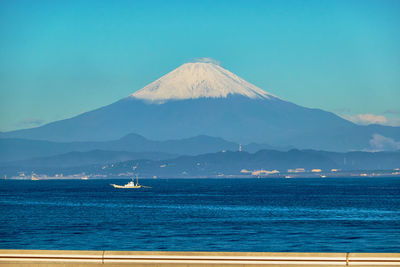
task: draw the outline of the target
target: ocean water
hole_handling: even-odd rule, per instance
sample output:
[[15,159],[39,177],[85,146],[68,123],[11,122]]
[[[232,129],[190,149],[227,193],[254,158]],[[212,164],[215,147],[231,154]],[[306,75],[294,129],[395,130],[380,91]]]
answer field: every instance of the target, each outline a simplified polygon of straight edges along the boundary
[[267,251],[328,252],[400,252],[400,179],[392,178],[290,179],[270,179],[161,179],[140,181],[152,189],[114,189],[108,184],[113,183],[125,184],[128,180],[54,180],[28,181],[0,180],[0,249],[67,249],[90,250],[158,250],[181,251]]

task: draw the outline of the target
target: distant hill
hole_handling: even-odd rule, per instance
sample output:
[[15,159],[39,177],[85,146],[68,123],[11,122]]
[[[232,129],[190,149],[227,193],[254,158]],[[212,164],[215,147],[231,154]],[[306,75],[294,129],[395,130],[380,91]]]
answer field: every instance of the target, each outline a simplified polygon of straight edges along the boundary
[[130,134],[118,140],[101,142],[54,142],[37,140],[15,139],[0,139],[0,162],[6,162],[54,156],[71,152],[86,152],[94,150],[132,152],[157,152],[161,155],[192,155],[201,154],[226,150],[237,150],[239,145],[235,143],[226,141],[222,139],[203,135],[194,137],[177,140],[157,141],[149,140],[142,136],[135,134]]
[[34,158],[26,160],[14,161],[4,163],[0,163],[0,169],[2,165],[4,166],[24,166],[22,167],[59,168],[72,167],[90,165],[99,164],[103,164],[133,160],[143,159],[158,160],[173,158],[177,156],[176,154],[170,154],[159,152],[138,152],[116,151],[93,150],[86,152],[70,152],[53,156]]
[[3,164],[0,170],[0,175],[16,175],[19,171],[28,172],[35,171],[35,173],[53,175],[56,173],[73,174],[79,173],[96,174],[115,176],[121,173],[132,172],[132,167],[136,167],[135,173],[145,176],[178,177],[193,176],[213,176],[221,174],[230,175],[239,175],[243,169],[250,171],[257,170],[277,170],[281,172],[285,172],[289,169],[303,168],[309,171],[312,169],[320,169],[323,171],[330,171],[331,169],[352,170],[380,170],[400,168],[400,151],[388,152],[353,152],[343,153],[309,150],[292,150],[285,152],[273,150],[262,150],[255,153],[229,151],[225,152],[211,153],[194,156],[180,156],[176,158],[160,160],[147,160],[143,159],[120,162],[115,162],[111,164],[101,165],[97,164],[75,167],[64,167],[60,165],[56,167],[50,164],[40,166],[30,167],[26,164],[19,165],[21,166]]

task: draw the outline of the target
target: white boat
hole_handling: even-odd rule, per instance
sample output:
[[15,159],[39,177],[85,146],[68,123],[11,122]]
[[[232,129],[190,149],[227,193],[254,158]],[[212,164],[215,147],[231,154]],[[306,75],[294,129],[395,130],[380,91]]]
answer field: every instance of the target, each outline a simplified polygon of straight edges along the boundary
[[140,185],[138,181],[139,180],[138,176],[136,176],[137,180],[136,185],[133,177],[132,180],[128,183],[125,185],[109,184],[115,188],[129,188],[127,189],[133,188],[131,189],[136,188],[151,188],[151,187]]

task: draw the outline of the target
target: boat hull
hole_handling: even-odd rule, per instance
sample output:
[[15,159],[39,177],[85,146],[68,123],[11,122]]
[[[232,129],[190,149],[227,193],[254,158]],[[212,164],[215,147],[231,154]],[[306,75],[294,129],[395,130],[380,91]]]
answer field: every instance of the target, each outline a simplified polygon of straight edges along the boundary
[[132,189],[139,188],[143,187],[141,185],[137,186],[136,185],[134,186],[128,186],[124,185],[120,186],[122,185],[111,184],[111,186],[115,187],[113,188],[128,189]]

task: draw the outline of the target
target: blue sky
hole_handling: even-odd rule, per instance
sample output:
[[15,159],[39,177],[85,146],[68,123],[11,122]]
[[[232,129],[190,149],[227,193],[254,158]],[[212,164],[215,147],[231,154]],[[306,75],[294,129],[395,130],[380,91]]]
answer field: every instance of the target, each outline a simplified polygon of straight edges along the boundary
[[0,1],[0,131],[31,127],[56,120],[67,118],[114,102],[130,94],[182,64],[195,58],[210,57],[220,61],[222,66],[261,88],[287,100],[303,106],[324,109],[361,123],[378,122],[400,126],[400,1],[157,1],[39,1]]

